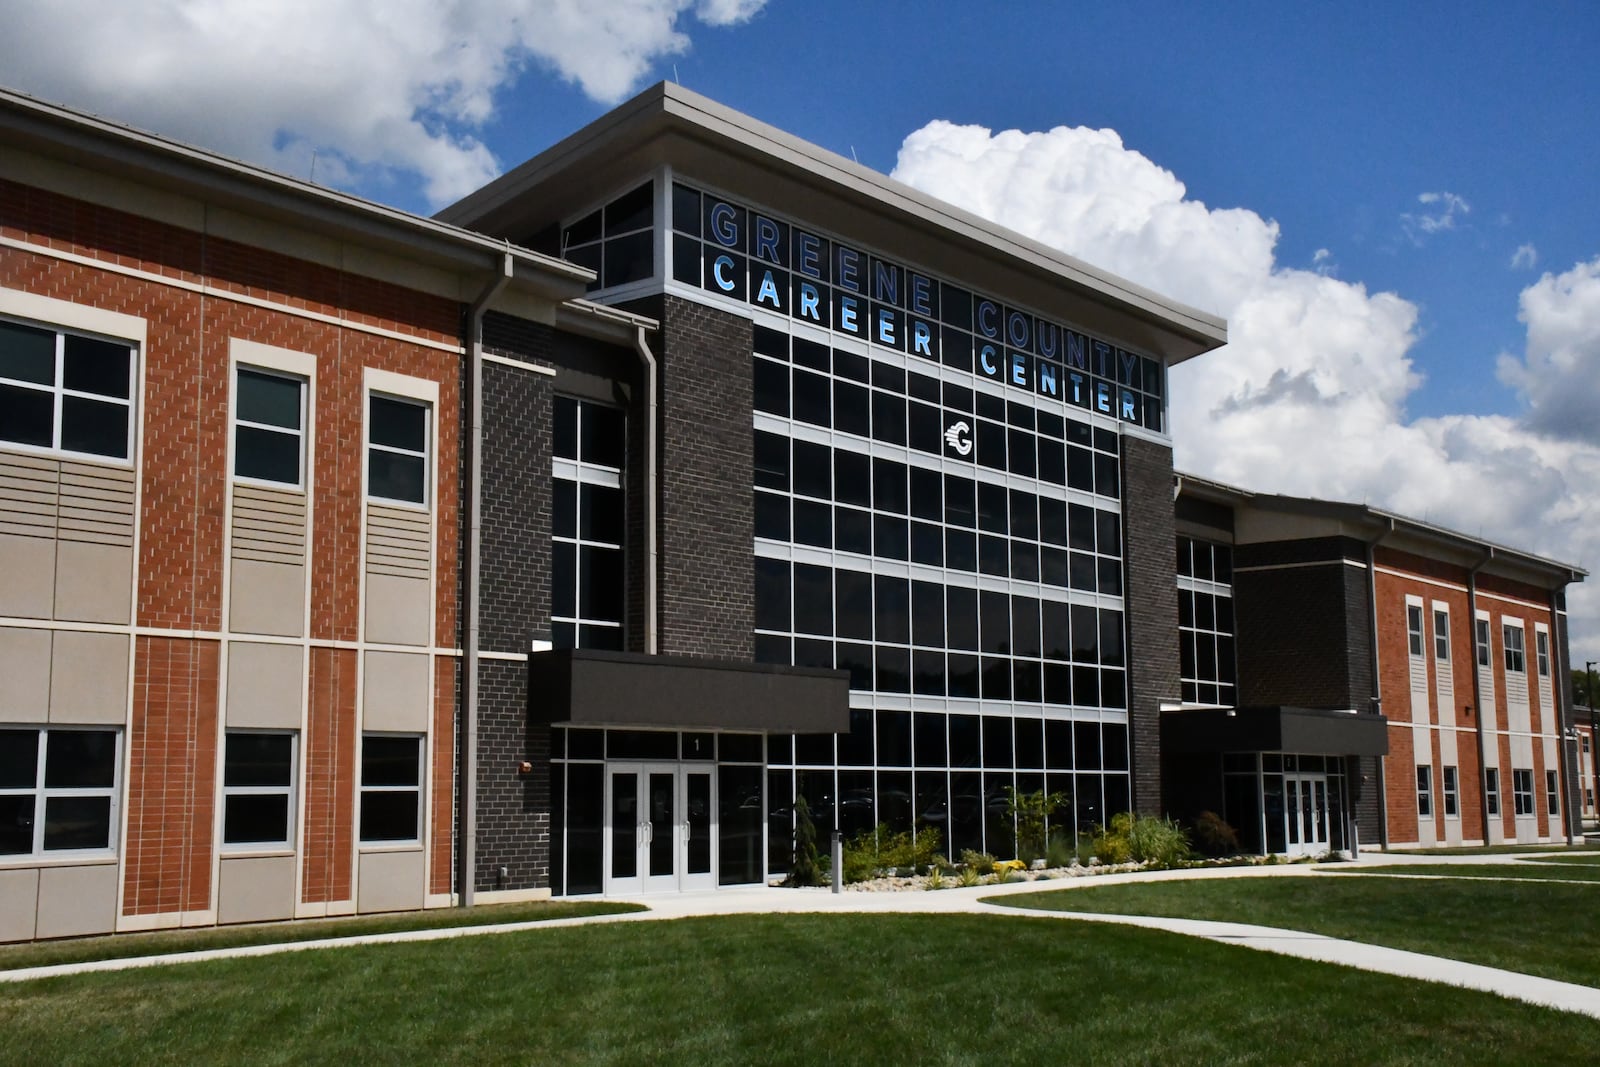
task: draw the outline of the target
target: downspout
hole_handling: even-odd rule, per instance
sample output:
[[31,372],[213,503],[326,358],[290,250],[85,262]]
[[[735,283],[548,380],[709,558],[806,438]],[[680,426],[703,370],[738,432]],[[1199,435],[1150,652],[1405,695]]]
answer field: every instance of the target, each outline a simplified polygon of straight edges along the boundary
[[479,592],[481,576],[481,481],[483,317],[490,303],[501,293],[514,275],[514,259],[509,250],[503,255],[499,270],[469,308],[469,398],[467,431],[464,437],[468,453],[467,578],[462,607],[465,620],[465,664],[462,677],[463,703],[458,752],[459,873],[459,906],[472,907],[475,894],[476,794],[479,649]]
[[[1372,708],[1382,714],[1382,700],[1379,661],[1378,612],[1376,593],[1375,549],[1394,529],[1394,521],[1391,517],[1387,522],[1387,527],[1374,538],[1366,542],[1366,566],[1368,574],[1369,614],[1369,651],[1371,662],[1371,680],[1370,699]],[[1380,811],[1380,847],[1387,851],[1389,843],[1386,779],[1386,756],[1379,756],[1376,761],[1378,798]]]
[[[1486,746],[1481,671],[1477,658],[1478,652],[1476,590],[1476,578],[1494,557],[1494,549],[1487,546],[1483,559],[1470,570],[1468,576],[1468,601],[1469,631],[1471,635],[1473,692],[1476,711],[1476,730],[1479,766],[1480,806],[1483,822],[1483,841],[1485,846],[1490,844],[1487,779]],[[1492,647],[1490,669],[1493,669]]]
[[635,336],[636,351],[645,372],[645,422],[644,551],[645,557],[644,652],[652,656],[658,653],[657,620],[658,542],[657,531],[657,362],[646,340],[646,328],[638,325]]
[[1579,757],[1570,701],[1566,698],[1570,685],[1570,667],[1563,660],[1562,651],[1565,647],[1564,629],[1558,627],[1558,592],[1553,589],[1550,594],[1550,636],[1552,671],[1560,732],[1559,753],[1562,804],[1568,846],[1578,843],[1581,829],[1574,802],[1578,797],[1578,786],[1568,767],[1575,769]]

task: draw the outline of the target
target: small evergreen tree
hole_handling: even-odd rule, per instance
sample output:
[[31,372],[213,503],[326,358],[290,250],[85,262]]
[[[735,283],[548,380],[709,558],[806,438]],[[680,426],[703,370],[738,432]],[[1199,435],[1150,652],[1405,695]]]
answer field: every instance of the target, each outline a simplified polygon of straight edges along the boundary
[[796,821],[794,850],[790,873],[783,883],[787,887],[814,886],[823,884],[818,862],[815,827],[809,812],[809,807],[803,796],[796,796],[794,808]]

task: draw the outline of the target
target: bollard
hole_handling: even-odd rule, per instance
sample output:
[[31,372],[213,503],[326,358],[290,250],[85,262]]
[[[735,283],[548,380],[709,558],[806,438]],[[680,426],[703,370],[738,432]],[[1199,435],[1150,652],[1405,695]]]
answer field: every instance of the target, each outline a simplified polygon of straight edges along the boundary
[[842,833],[835,830],[832,834],[831,853],[832,893],[838,894],[842,892],[843,878],[843,844]]

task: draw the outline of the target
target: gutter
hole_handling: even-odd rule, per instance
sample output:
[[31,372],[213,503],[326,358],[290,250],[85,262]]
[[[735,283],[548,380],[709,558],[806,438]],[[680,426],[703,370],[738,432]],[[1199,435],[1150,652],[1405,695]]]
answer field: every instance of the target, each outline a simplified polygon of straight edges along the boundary
[[1570,667],[1563,657],[1563,651],[1566,647],[1566,627],[1558,624],[1558,591],[1552,588],[1549,601],[1550,617],[1551,670],[1557,683],[1554,687],[1558,722],[1561,733],[1559,750],[1562,782],[1563,815],[1568,845],[1576,845],[1581,835],[1581,814],[1578,810],[1579,792],[1576,776],[1578,753],[1571,703],[1567,696],[1570,691]]
[[[1381,530],[1376,537],[1366,542],[1366,563],[1368,575],[1369,615],[1369,650],[1371,661],[1371,688],[1370,699],[1372,708],[1381,714],[1382,700],[1379,664],[1378,615],[1376,597],[1375,548],[1395,530],[1395,520],[1389,516],[1386,528]],[[1378,796],[1380,816],[1380,847],[1386,851],[1389,846],[1389,836],[1386,779],[1386,756],[1378,756],[1377,760]]]
[[645,429],[644,544],[645,557],[644,652],[648,655],[658,654],[657,615],[658,550],[657,521],[657,362],[646,340],[646,327],[638,324],[635,328],[635,349],[645,372],[646,425]]
[[465,624],[465,661],[462,680],[463,697],[458,751],[459,885],[459,905],[471,908],[475,894],[475,862],[478,687],[480,629],[479,620],[479,591],[481,576],[481,518],[483,317],[491,302],[504,290],[514,276],[516,259],[508,243],[496,275],[492,277],[470,307],[468,329],[469,391],[468,424],[464,438],[468,452],[468,510],[467,578],[462,607]]
[[[1476,580],[1479,573],[1494,559],[1495,551],[1493,547],[1486,547],[1484,558],[1469,571],[1467,584],[1469,624],[1473,661],[1472,675],[1474,699],[1477,710],[1476,733],[1479,766],[1480,804],[1484,828],[1483,841],[1485,846],[1490,845],[1487,778],[1486,746],[1481,671],[1478,661]],[[1491,644],[1489,669],[1493,671],[1493,654]]]

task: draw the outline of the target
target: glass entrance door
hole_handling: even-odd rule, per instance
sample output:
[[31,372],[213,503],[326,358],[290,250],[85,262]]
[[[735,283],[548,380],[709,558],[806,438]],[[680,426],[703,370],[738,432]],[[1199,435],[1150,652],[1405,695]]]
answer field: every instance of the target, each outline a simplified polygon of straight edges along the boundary
[[619,896],[715,887],[715,814],[712,767],[659,763],[619,763],[607,765],[605,879],[605,892]]
[[1286,850],[1289,855],[1319,855],[1329,849],[1329,796],[1326,776],[1315,774],[1284,774],[1284,814],[1286,821]]

